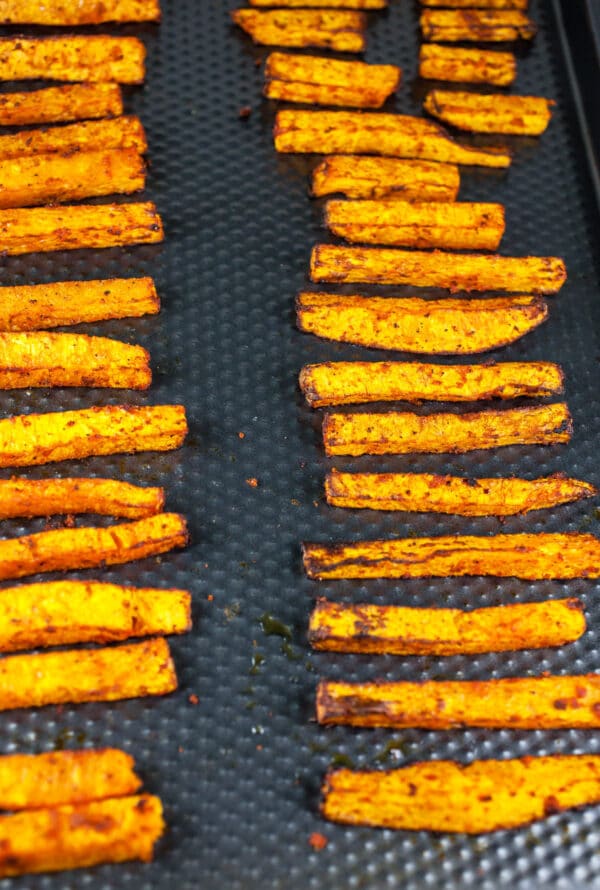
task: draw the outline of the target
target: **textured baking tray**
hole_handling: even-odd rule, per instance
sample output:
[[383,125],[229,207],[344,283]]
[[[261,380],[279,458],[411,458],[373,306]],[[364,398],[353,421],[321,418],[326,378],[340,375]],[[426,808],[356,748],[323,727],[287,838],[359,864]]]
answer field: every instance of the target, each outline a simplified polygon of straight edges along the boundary
[[[120,745],[135,755],[147,789],[162,796],[170,828],[152,865],[126,865],[4,882],[18,888],[199,888],[206,890],[393,888],[600,887],[599,808],[557,815],[526,829],[475,838],[346,828],[323,823],[317,813],[318,785],[328,765],[388,768],[424,758],[502,757],[553,752],[600,752],[600,739],[592,732],[320,730],[311,720],[316,677],[469,678],[593,671],[599,668],[600,611],[597,582],[541,583],[479,579],[319,584],[303,578],[299,549],[301,539],[336,540],[461,532],[600,530],[593,501],[506,521],[336,511],[322,502],[322,480],[328,465],[319,440],[320,414],[304,408],[295,380],[302,363],[321,359],[383,357],[387,354],[329,343],[299,333],[294,326],[294,294],[305,285],[310,247],[327,236],[321,227],[321,207],[307,198],[307,174],[316,159],[274,155],[271,136],[274,106],[260,99],[262,74],[256,63],[268,53],[228,24],[236,0],[164,0],[164,22],[158,27],[126,27],[120,33],[142,33],[150,51],[148,84],[128,94],[128,108],[140,114],[149,132],[151,166],[147,194],[163,212],[168,236],[163,246],[1,259],[0,284],[139,274],[155,275],[165,307],[159,318],[90,325],[84,329],[142,343],[151,349],[157,379],[149,394],[129,397],[134,403],[184,401],[192,429],[187,445],[178,453],[93,459],[24,471],[24,475],[108,474],[168,488],[168,506],[188,515],[194,542],[185,552],[106,571],[104,579],[188,587],[193,591],[195,630],[172,644],[182,686],[170,698],[9,712],[0,715],[0,751],[40,751],[62,746]],[[515,140],[516,160],[508,174],[465,171],[462,198],[502,200],[508,209],[504,253],[563,255],[570,280],[551,304],[550,320],[526,339],[491,356],[501,359],[552,359],[563,365],[576,434],[568,447],[512,448],[463,456],[424,456],[338,461],[337,467],[531,475],[563,470],[600,484],[596,455],[600,432],[600,302],[597,212],[590,162],[593,144],[588,98],[598,91],[580,45],[565,54],[575,23],[582,42],[589,38],[582,4],[564,3],[569,29],[558,19],[559,2],[532,0],[531,10],[541,29],[533,47],[521,50],[517,91],[552,96],[559,102],[549,130],[540,141]],[[304,639],[311,598],[322,593],[345,600],[464,606],[499,604],[568,594],[583,597],[591,626],[581,641],[562,650],[440,659],[312,655]],[[392,0],[389,11],[370,16],[367,61],[399,63],[405,83],[390,109],[417,113],[422,90],[415,82],[418,42],[416,2]],[[130,394],[59,390],[0,394],[1,414],[122,402]],[[313,852],[308,835],[321,830],[330,842],[322,852]],[[4,534],[40,528],[42,523],[5,523]],[[266,628],[292,637],[264,633],[261,616],[276,619]],[[240,119],[239,108],[250,105],[250,119]]]

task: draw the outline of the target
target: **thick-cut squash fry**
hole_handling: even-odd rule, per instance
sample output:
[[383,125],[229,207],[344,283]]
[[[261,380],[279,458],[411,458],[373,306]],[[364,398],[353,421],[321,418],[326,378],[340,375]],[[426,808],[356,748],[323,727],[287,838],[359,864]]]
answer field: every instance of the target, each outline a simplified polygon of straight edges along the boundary
[[257,7],[302,8],[339,8],[373,10],[386,8],[388,4],[388,0],[249,0],[250,6]]
[[566,280],[567,274],[564,261],[557,257],[508,257],[496,255],[456,254],[439,251],[429,252],[319,244],[314,247],[311,257],[310,276],[316,282],[354,283],[358,282],[447,288],[451,290],[479,291],[494,290],[499,291],[550,294],[558,292]]
[[42,517],[60,514],[94,514],[135,519],[148,517],[161,512],[164,507],[165,497],[164,488],[136,486],[119,479],[79,478],[16,479],[0,480],[0,519]]
[[457,128],[474,132],[496,133],[537,136],[545,131],[551,119],[553,101],[538,97],[530,96],[493,94],[478,94],[467,92],[457,92],[436,89],[429,92],[424,101],[424,109],[433,116]]
[[552,755],[508,760],[483,760],[464,765],[451,761],[420,762],[388,772],[361,772],[344,769],[332,771],[325,777],[321,810],[325,818],[340,823],[409,830],[421,830],[475,834],[517,828],[570,808],[597,803],[600,799],[600,758],[596,755]]
[[367,21],[364,13],[355,11],[318,9],[279,9],[263,11],[252,9],[238,9],[231,13],[232,20],[246,32],[256,44],[260,44],[287,47],[319,47],[348,52],[361,52],[365,49],[366,41],[365,34]]
[[432,44],[423,44],[420,49],[419,64],[419,74],[421,78],[458,82],[489,84],[500,86],[509,86],[515,80],[517,72],[516,59],[514,53],[475,49],[470,49]]
[[46,129],[25,130],[11,135],[0,136],[0,160],[58,152],[66,154],[82,151],[88,151],[135,148],[140,155],[147,151],[147,143],[144,129],[138,117],[124,117],[95,121],[88,121],[65,126]]
[[68,281],[37,285],[28,285],[0,288],[0,331],[29,331],[116,318],[139,317],[149,314],[157,314],[160,309],[160,302],[153,280],[149,278],[131,278],[88,281]]
[[319,57],[274,52],[266,59],[264,95],[269,98],[326,105],[341,105],[368,108],[379,108],[400,85],[401,69],[393,65],[376,65],[355,61],[343,61]]
[[413,362],[357,362],[327,362],[305,366],[300,373],[300,386],[310,406],[315,408],[332,405],[382,401],[400,401],[419,402],[423,400],[464,402],[495,398],[508,399],[520,397],[545,397],[563,393],[563,373],[558,365],[546,362],[512,362],[471,365],[442,365]]
[[342,111],[283,109],[277,113],[274,130],[275,149],[280,152],[333,154],[368,154],[429,160],[448,163],[504,168],[511,164],[511,154],[504,148],[478,148],[458,143],[440,126],[424,118],[397,114]]
[[312,176],[312,196],[319,197],[340,192],[351,198],[400,198],[404,200],[439,201],[455,201],[461,183],[457,165],[432,162],[354,155],[332,155],[324,159],[315,169]]
[[463,202],[459,203],[417,202],[374,200],[330,200],[325,207],[325,222],[330,231],[347,241],[424,248],[438,247],[450,249],[497,250],[505,230],[504,206],[500,204]]
[[17,126],[61,122],[121,115],[123,111],[123,105],[120,87],[116,84],[89,84],[81,83],[26,92],[0,94],[0,126]]
[[0,81],[14,81],[26,79],[41,79],[82,82],[114,82],[134,84],[142,83],[145,75],[145,46],[137,37],[116,37],[105,35],[82,36],[69,35],[37,38],[9,37],[0,38]]
[[308,639],[314,649],[350,653],[371,653],[405,655],[463,655],[561,646],[576,640],[585,632],[586,624],[581,600],[572,598],[560,600],[482,608],[466,611],[455,609],[343,604],[319,600],[310,617]]
[[37,0],[0,0],[0,22],[7,24],[29,24],[62,26],[99,24],[107,22],[128,22],[157,21],[161,18],[159,0],[46,0],[42,3]]
[[164,238],[162,221],[154,204],[150,202],[121,204],[56,206],[4,210],[0,210],[0,251],[7,255],[18,255],[30,253],[89,248],[107,248],[119,246],[162,242]]
[[496,348],[513,342],[531,331],[547,318],[548,306],[541,298],[526,296],[485,299],[459,299],[425,300],[414,297],[404,299],[303,292],[297,298],[297,322],[300,330],[330,339],[378,348],[393,349],[416,353],[453,354],[473,354]]
[[591,484],[559,474],[532,480],[516,478],[467,478],[444,475],[401,473],[343,473],[334,470],[326,477],[325,488],[327,502],[338,507],[417,512],[430,512],[469,516],[500,516],[513,515],[550,507],[597,495],[599,491]]
[[529,4],[529,0],[420,0],[422,6],[428,7],[432,7],[476,9],[514,9],[527,10]]
[[446,9],[424,9],[421,15],[420,23],[423,39],[435,42],[473,41],[478,42],[501,42],[519,40],[530,40],[534,38],[537,30],[535,24],[525,13],[513,10],[473,9],[458,10]]

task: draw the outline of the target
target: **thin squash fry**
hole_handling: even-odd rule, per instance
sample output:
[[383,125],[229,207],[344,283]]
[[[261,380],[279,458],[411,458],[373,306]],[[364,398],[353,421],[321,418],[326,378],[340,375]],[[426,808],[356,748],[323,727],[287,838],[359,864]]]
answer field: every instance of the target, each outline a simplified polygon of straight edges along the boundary
[[137,519],[152,516],[163,511],[165,500],[164,488],[139,486],[115,479],[109,479],[77,477],[78,478],[14,479],[0,480],[0,519],[43,517],[58,515],[94,514]]
[[0,126],[16,126],[62,122],[122,115],[123,109],[121,90],[118,84],[92,84],[80,83],[27,92],[0,94]]
[[380,200],[330,200],[325,207],[325,224],[333,234],[351,242],[424,248],[439,247],[449,249],[494,250],[498,248],[505,230],[504,208],[502,204],[465,202],[455,203],[390,201]]
[[423,400],[461,402],[498,398],[509,399],[520,397],[545,397],[563,393],[563,375],[559,365],[547,362],[513,362],[466,365],[443,365],[412,362],[346,362],[340,361],[307,365],[300,372],[299,383],[309,405],[315,408],[331,405],[384,401],[400,401],[419,402]]
[[516,10],[476,9],[455,10],[451,9],[424,9],[420,17],[420,25],[423,39],[434,42],[450,42],[463,41],[486,42],[502,42],[520,40],[530,40],[534,38],[537,30],[534,22],[524,13]]
[[396,473],[342,473],[334,469],[326,476],[325,487],[327,503],[337,507],[416,512],[429,512],[469,516],[502,516],[522,514],[534,510],[545,509],[597,495],[599,491],[589,483],[559,474],[532,480],[516,478],[469,478],[430,474]]
[[564,261],[557,257],[512,257],[478,254],[456,254],[439,251],[431,252],[382,248],[352,247],[324,244],[314,246],[311,257],[310,276],[316,282],[354,283],[358,282],[447,288],[452,291],[484,291],[489,290],[519,293],[553,294],[559,291],[565,282],[567,275]]
[[142,84],[145,74],[145,46],[137,37],[116,37],[104,35],[81,36],[75,35],[33,38],[17,37],[0,37],[0,81],[11,81],[37,79],[83,82],[114,82],[132,84]]
[[95,121],[87,121],[60,127],[27,130],[8,135],[0,136],[0,160],[58,152],[65,154],[72,154],[79,151],[89,151],[134,148],[140,154],[147,152],[147,143],[144,129],[138,117],[124,116],[118,118]]
[[475,299],[445,298],[441,300],[424,300],[416,297],[402,298],[389,298],[304,292],[297,298],[297,323],[300,330],[325,338],[377,348],[394,349],[408,352],[458,355],[479,353],[511,343],[533,330],[547,318],[548,308],[544,299],[528,296]]
[[553,101],[544,98],[531,96],[494,94],[478,94],[467,92],[458,92],[436,89],[429,92],[424,101],[424,108],[431,115],[459,129],[475,132],[538,136],[546,130],[552,116]]
[[470,9],[513,9],[528,10],[529,0],[420,0],[422,6],[429,7],[433,7],[452,8],[457,9],[461,8]]
[[335,603],[322,599],[316,604],[309,621],[308,639],[314,649],[350,653],[449,656],[520,650],[562,646],[578,639],[587,630],[581,600],[571,598],[537,603],[514,604],[468,610],[438,608],[409,608],[397,606],[364,604],[356,605]]
[[265,64],[265,85],[263,93],[267,98],[326,105],[341,105],[368,108],[379,108],[400,85],[401,69],[393,65],[376,65],[355,61],[344,61],[320,57],[274,52],[269,55]]
[[250,6],[255,7],[306,8],[339,8],[372,10],[387,8],[388,0],[249,0]]
[[461,183],[457,165],[432,162],[354,155],[333,155],[325,158],[315,169],[312,175],[311,193],[315,198],[340,192],[351,198],[379,198],[430,201],[455,201]]
[[511,155],[506,148],[478,148],[458,143],[440,126],[424,118],[395,114],[366,112],[283,109],[276,114],[274,133],[275,149],[280,152],[335,154],[369,154],[499,168],[507,168],[511,162]]
[[159,243],[165,240],[162,221],[154,204],[150,202],[139,203],[88,205],[70,205],[0,210],[0,251],[7,255],[19,255],[31,253],[88,248],[106,248],[128,245]]
[[341,769],[328,773],[323,784],[321,812],[325,818],[341,823],[398,829],[476,834],[521,827],[567,809],[598,803],[600,799],[600,758],[596,755],[551,755],[507,760],[481,760],[465,765],[450,761],[426,761],[387,772],[363,772]]
[[0,0],[0,21],[4,24],[28,24],[62,26],[73,26],[97,24],[108,22],[130,22],[157,21],[161,18],[159,0],[46,0],[42,3],[37,0]]
[[153,280],[149,278],[132,278],[83,281],[67,281],[36,285],[26,285],[0,288],[0,331],[29,331],[117,318],[139,317],[160,312],[160,302]]
[[355,11],[323,9],[279,9],[263,11],[245,8],[236,10],[231,13],[232,21],[250,35],[254,43],[287,47],[318,47],[347,52],[361,52],[365,49],[366,41],[365,35],[367,21],[364,13]]
[[513,53],[433,44],[423,44],[420,49],[419,64],[419,74],[421,78],[447,81],[508,86],[514,82],[517,72],[516,58]]

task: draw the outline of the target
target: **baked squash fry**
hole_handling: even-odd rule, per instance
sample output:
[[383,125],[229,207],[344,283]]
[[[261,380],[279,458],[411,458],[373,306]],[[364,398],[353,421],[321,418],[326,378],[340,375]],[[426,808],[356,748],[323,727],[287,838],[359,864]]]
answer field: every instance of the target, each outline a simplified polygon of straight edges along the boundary
[[147,151],[147,143],[144,129],[138,117],[125,116],[112,119],[82,122],[61,127],[27,130],[8,135],[0,136],[0,160],[59,152],[65,154],[72,154],[79,151],[89,151],[134,148],[140,155]]
[[29,331],[117,318],[139,317],[160,312],[160,302],[153,280],[149,278],[131,278],[84,281],[67,281],[36,285],[7,286],[0,288],[0,331]]
[[142,84],[145,74],[145,46],[137,37],[116,37],[105,35],[82,36],[69,35],[37,38],[11,37],[0,38],[0,81],[12,81],[38,79],[84,82],[114,82],[132,84]]
[[340,192],[350,198],[379,198],[430,201],[455,201],[461,183],[457,165],[432,162],[356,155],[332,155],[325,158],[313,171],[311,189],[312,196],[319,197]]
[[465,611],[458,609],[432,608],[412,608],[364,604],[356,605],[335,603],[322,599],[317,602],[309,621],[308,639],[314,649],[350,653],[450,656],[521,650],[561,646],[577,640],[585,631],[586,625],[581,600],[567,599],[524,604],[520,603]]
[[439,247],[448,249],[497,250],[505,230],[504,205],[493,203],[454,202],[450,203],[371,200],[330,200],[325,207],[325,224],[332,233],[350,242],[426,248]]
[[473,132],[536,136],[541,135],[546,129],[552,116],[553,101],[544,98],[531,96],[494,94],[478,94],[467,92],[458,92],[436,89],[429,92],[424,101],[424,108],[431,115],[457,128]]
[[344,769],[335,770],[325,777],[321,810],[324,817],[335,822],[398,829],[476,834],[520,827],[571,808],[600,802],[600,758],[596,755],[551,755],[508,760],[483,760],[464,765],[451,761],[420,762],[388,772],[361,772]]
[[600,577],[600,540],[592,535],[576,533],[530,533],[488,536],[453,535],[430,538],[414,538],[372,541],[333,545],[305,544],[303,548],[304,565],[309,577],[321,580],[340,578],[406,578],[480,576],[510,577],[528,580],[555,580]]
[[249,0],[250,6],[257,7],[304,8],[339,8],[372,10],[387,8],[388,0]]
[[367,21],[364,13],[355,11],[324,9],[279,9],[263,11],[245,8],[236,10],[231,13],[232,21],[244,30],[256,44],[271,45],[286,47],[317,47],[348,52],[363,52],[367,41],[365,36]]
[[466,299],[446,298],[439,300],[424,300],[416,297],[400,298],[351,296],[323,293],[303,292],[297,298],[297,323],[300,330],[329,339],[377,348],[394,349],[414,353],[464,355],[480,353],[514,342],[537,327],[547,318],[548,308],[546,302],[540,298],[528,296],[506,297],[487,299]]
[[37,0],[0,0],[0,21],[4,24],[28,24],[62,26],[73,26],[97,24],[108,22],[130,22],[157,21],[161,18],[159,0],[46,0],[42,3]]
[[401,69],[393,65],[377,65],[354,61],[344,61],[320,57],[274,52],[268,56],[265,66],[265,85],[263,93],[267,98],[284,100],[293,102],[377,108],[399,87],[401,76]]
[[433,7],[452,8],[457,9],[461,8],[470,9],[513,9],[528,10],[529,0],[420,0],[422,6],[429,7]]
[[471,49],[433,44],[423,44],[420,49],[419,64],[419,76],[426,79],[504,86],[508,86],[514,82],[517,72],[516,56],[512,53],[479,49]]
[[299,383],[309,405],[315,408],[331,405],[384,401],[439,401],[466,402],[492,398],[509,399],[520,397],[545,397],[563,393],[563,375],[559,365],[547,362],[513,362],[466,365],[443,365],[412,362],[386,362],[340,361],[307,365],[300,372]]
[[81,83],[43,89],[29,92],[9,93],[0,94],[0,126],[16,126],[62,122],[122,115],[123,105],[120,87],[116,84],[107,84],[103,83],[91,84]]
[[420,23],[423,39],[434,42],[452,42],[463,41],[486,42],[502,42],[520,40],[530,40],[534,38],[537,30],[534,22],[524,13],[516,10],[478,9],[469,9],[464,10],[442,9],[424,9],[420,17]]
[[62,478],[30,479],[16,478],[0,481],[0,519],[43,517],[58,515],[94,514],[137,519],[149,517],[161,512],[164,508],[165,498],[164,488],[140,486],[114,479],[76,477],[78,478]]
[[277,151],[286,153],[349,154],[369,154],[499,168],[507,168],[511,162],[511,154],[504,148],[479,148],[458,143],[442,127],[424,118],[396,114],[367,112],[283,109],[276,114],[274,133],[274,143]]
[[327,502],[335,507],[439,513],[466,516],[502,516],[522,514],[534,510],[545,509],[597,495],[599,491],[589,483],[559,474],[532,480],[516,478],[468,478],[443,475],[403,473],[342,473],[334,469],[326,476],[325,489]]
[[313,282],[355,283],[359,282],[446,288],[452,291],[503,291],[517,293],[554,294],[560,290],[567,277],[564,261],[557,257],[510,257],[495,255],[446,253],[442,251],[427,252],[380,248],[352,247],[324,244],[314,246],[311,258],[310,275]]

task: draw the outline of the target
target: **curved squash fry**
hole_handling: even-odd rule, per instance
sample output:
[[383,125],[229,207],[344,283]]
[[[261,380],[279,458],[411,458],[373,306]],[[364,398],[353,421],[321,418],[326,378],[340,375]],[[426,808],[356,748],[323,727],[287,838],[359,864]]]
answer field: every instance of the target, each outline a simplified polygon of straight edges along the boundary
[[474,132],[537,136],[543,133],[551,120],[554,101],[532,96],[493,94],[477,94],[466,92],[458,92],[436,89],[429,92],[424,101],[424,108],[431,115],[459,129]]
[[525,13],[512,9],[505,11],[501,9],[469,9],[464,10],[440,9],[425,9],[421,14],[420,23],[423,39],[435,42],[473,41],[478,42],[501,42],[533,39],[537,31],[535,24]]
[[319,47],[348,52],[362,52],[366,46],[365,34],[367,21],[364,13],[355,11],[323,9],[280,9],[261,11],[254,9],[237,9],[230,14],[233,22],[249,34],[254,43],[287,47]]
[[29,479],[17,478],[0,481],[0,519],[17,518],[46,517],[59,514],[94,514],[135,519],[148,517],[161,512],[164,507],[164,488],[136,486],[120,480],[77,477],[57,479]]
[[87,121],[61,127],[27,130],[8,135],[0,136],[0,160],[22,157],[28,157],[57,152],[67,154],[72,154],[78,151],[87,151],[135,148],[140,155],[147,151],[147,142],[145,132],[140,120],[136,117],[124,116],[118,118],[95,121]]
[[107,22],[130,22],[157,21],[161,18],[159,0],[45,0],[44,4],[36,0],[0,0],[0,20],[4,24],[66,25],[82,25],[99,24]]
[[311,194],[316,197],[339,193],[351,198],[399,198],[403,200],[442,201],[455,201],[461,183],[457,165],[424,161],[355,155],[332,155],[325,158],[315,169],[312,175]]
[[496,85],[497,86],[508,86],[514,82],[517,72],[516,56],[512,53],[479,49],[471,49],[433,44],[423,44],[420,49],[419,62],[419,76],[426,79]]
[[[123,111],[121,88],[116,84],[92,84],[80,83],[26,92],[0,94],[0,126],[17,126],[72,121],[121,115]],[[2,19],[0,1],[0,20]]]

